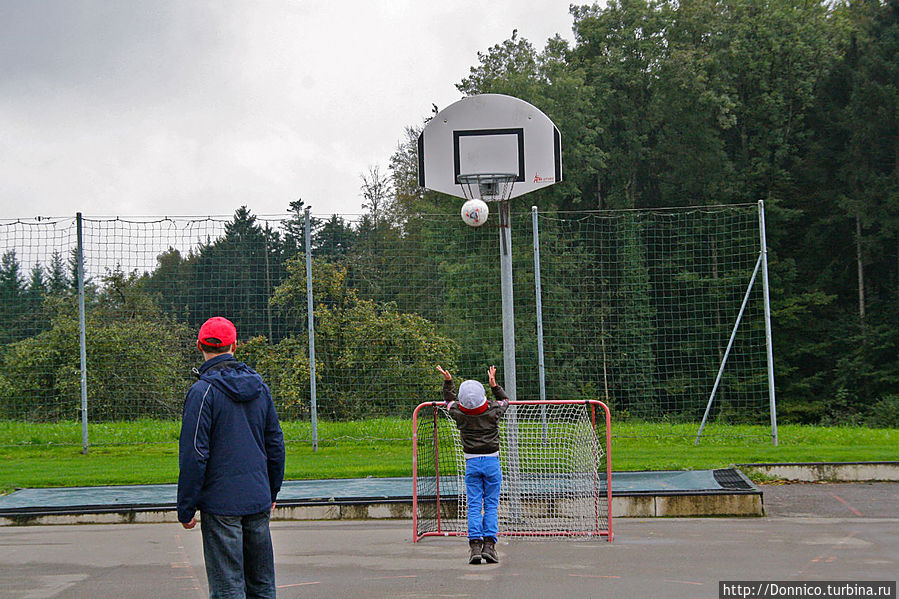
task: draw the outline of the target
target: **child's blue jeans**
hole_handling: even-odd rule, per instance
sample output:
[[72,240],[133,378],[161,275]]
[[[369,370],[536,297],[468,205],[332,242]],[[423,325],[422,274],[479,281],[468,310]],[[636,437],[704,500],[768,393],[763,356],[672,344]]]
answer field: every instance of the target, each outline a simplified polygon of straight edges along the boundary
[[468,507],[468,539],[478,539],[491,537],[496,541],[498,533],[498,508],[502,476],[499,456],[484,456],[467,459],[465,478]]

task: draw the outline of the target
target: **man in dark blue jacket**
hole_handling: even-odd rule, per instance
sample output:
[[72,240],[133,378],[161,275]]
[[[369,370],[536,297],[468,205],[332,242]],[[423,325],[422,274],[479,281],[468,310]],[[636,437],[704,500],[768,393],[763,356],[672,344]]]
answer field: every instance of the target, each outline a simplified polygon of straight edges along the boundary
[[283,480],[285,459],[283,436],[269,389],[257,373],[232,357],[236,346],[236,329],[231,321],[215,316],[204,323],[198,334],[197,346],[206,362],[195,372],[199,379],[188,391],[185,401],[180,439],[178,494],[178,518],[185,530],[194,528],[196,510],[201,512],[201,527],[210,597],[276,598],[275,576],[269,519]]

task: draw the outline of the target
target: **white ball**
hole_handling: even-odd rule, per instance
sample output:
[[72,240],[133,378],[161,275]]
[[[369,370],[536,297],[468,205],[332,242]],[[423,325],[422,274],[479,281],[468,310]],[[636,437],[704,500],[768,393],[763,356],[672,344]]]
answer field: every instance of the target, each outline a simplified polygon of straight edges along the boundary
[[481,227],[486,221],[489,214],[489,210],[487,205],[483,200],[477,199],[470,199],[463,204],[461,211],[462,220],[468,225],[474,227]]

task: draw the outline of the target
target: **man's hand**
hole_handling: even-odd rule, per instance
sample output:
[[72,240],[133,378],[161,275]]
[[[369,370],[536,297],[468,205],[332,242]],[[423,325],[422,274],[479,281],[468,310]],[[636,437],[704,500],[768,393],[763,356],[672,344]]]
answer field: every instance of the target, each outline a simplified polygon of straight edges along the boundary
[[452,380],[452,375],[448,371],[443,369],[440,365],[437,365],[437,369],[443,376],[445,381],[449,381]]
[[187,530],[192,529],[196,526],[196,520],[197,519],[193,518],[187,523],[181,523],[182,527]]
[[497,386],[495,377],[496,371],[496,367],[492,365],[488,370],[489,384],[491,388]]

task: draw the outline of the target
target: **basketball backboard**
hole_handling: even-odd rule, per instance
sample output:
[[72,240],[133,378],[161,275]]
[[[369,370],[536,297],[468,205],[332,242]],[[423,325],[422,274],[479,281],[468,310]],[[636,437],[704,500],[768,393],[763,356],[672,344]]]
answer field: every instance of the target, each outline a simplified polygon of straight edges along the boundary
[[515,176],[510,197],[516,197],[562,181],[560,132],[545,114],[529,103],[511,96],[498,94],[484,94],[464,98],[438,112],[427,124],[418,139],[419,185],[428,189],[462,198],[466,197],[459,176],[485,174],[511,174]]

